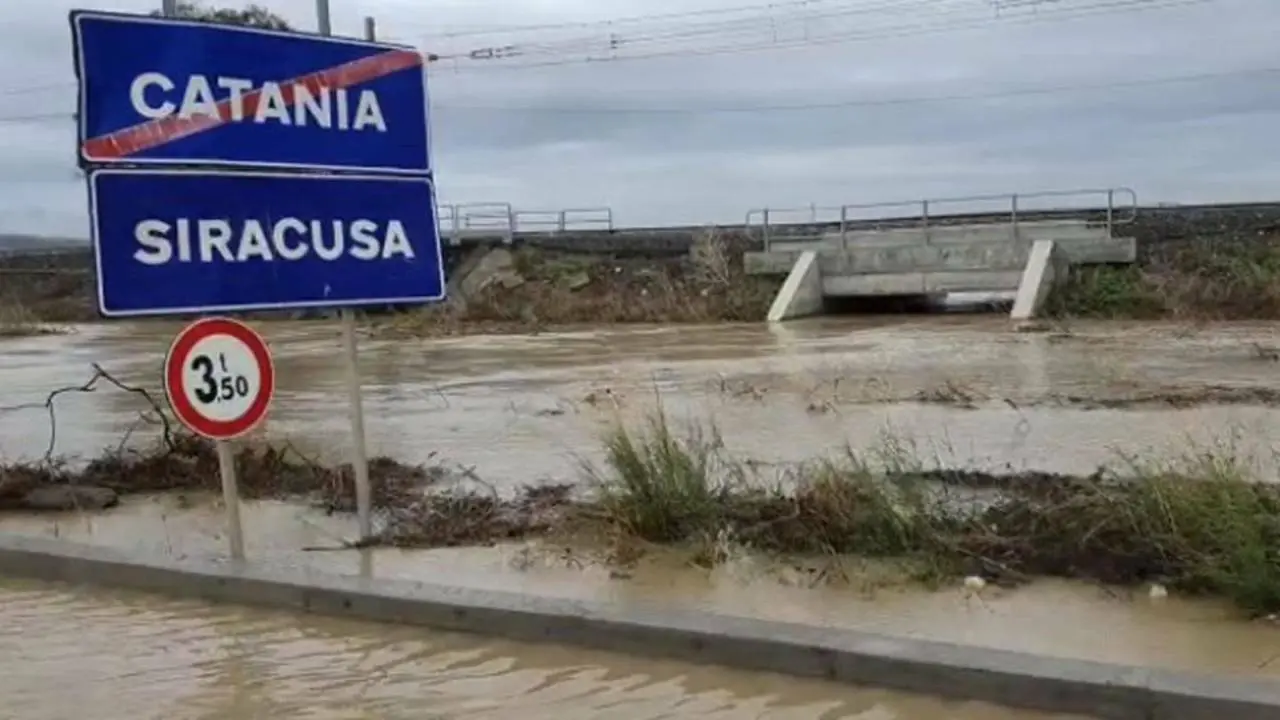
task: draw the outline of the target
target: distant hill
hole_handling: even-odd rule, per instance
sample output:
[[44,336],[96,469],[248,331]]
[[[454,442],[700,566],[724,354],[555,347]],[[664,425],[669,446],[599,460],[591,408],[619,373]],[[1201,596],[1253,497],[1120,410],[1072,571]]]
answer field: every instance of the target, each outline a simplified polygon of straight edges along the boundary
[[18,254],[48,252],[56,252],[89,248],[89,242],[84,239],[17,234],[6,234],[0,233],[0,254]]

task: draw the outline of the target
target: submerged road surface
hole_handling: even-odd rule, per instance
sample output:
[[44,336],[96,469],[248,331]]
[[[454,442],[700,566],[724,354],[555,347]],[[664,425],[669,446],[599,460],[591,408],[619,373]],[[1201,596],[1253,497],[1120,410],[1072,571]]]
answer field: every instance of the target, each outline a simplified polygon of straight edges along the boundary
[[959,703],[766,675],[629,659],[605,654],[509,644],[411,629],[175,601],[150,596],[93,591],[38,584],[6,582],[0,585],[6,620],[0,627],[0,690],[6,717],[40,720],[92,717],[96,720],[234,720],[304,718],[311,720],[540,720],[772,719],[777,720],[1068,720],[1068,716],[1018,712],[979,703]]

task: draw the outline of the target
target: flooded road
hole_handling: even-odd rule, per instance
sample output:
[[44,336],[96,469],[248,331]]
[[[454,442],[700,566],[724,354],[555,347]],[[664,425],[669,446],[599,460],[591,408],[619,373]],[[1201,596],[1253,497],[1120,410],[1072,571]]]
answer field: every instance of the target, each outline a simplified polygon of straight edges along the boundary
[[[633,328],[528,336],[467,337],[436,340],[365,340],[361,350],[370,451],[410,462],[439,458],[473,467],[487,481],[503,488],[547,479],[574,480],[582,457],[597,457],[600,434],[617,419],[639,419],[660,401],[674,420],[714,420],[731,452],[766,463],[809,459],[851,446],[866,449],[889,435],[923,459],[959,466],[1032,468],[1086,473],[1117,458],[1117,451],[1147,453],[1228,439],[1241,452],[1269,464],[1280,427],[1280,410],[1243,404],[1175,409],[1157,402],[1116,409],[1061,407],[1064,396],[1106,399],[1202,388],[1262,388],[1280,394],[1280,365],[1266,355],[1275,335],[1271,325],[1218,325],[1198,330],[1172,325],[1078,325],[1068,333],[1024,334],[1011,332],[1005,318],[953,316],[886,322],[835,317],[774,330],[764,326]],[[0,413],[0,455],[38,458],[50,442],[49,424],[41,404],[52,389],[84,382],[94,361],[125,382],[145,386],[160,396],[160,362],[177,325],[114,323],[80,328],[74,335],[0,341],[0,371],[6,380],[0,407],[29,403],[38,407]],[[349,444],[337,324],[262,324],[278,361],[279,390],[265,433],[326,460],[343,460]],[[83,456],[118,443],[146,406],[137,396],[107,388],[91,395],[68,393],[57,398],[57,453]]]
[[87,707],[98,720],[400,719],[572,720],[594,718],[637,720],[686,718],[808,720],[1069,720],[1067,716],[1012,711],[979,703],[957,703],[767,675],[669,663],[644,662],[606,654],[510,644],[404,628],[173,601],[144,595],[83,591],[57,586],[3,581],[0,592],[7,620],[0,629],[0,690],[6,716],[28,720],[56,720],[84,716]]
[[[598,459],[600,435],[617,420],[641,420],[659,401],[673,419],[715,421],[731,453],[769,464],[881,444],[887,436],[925,462],[992,469],[1023,468],[1085,473],[1126,453],[1186,452],[1194,444],[1229,443],[1271,474],[1280,433],[1280,410],[1263,402],[1170,407],[1161,394],[1195,397],[1240,390],[1280,393],[1280,365],[1273,359],[1274,325],[1226,324],[1198,328],[1111,323],[1038,334],[1013,333],[1006,318],[953,316],[879,321],[835,317],[776,329],[759,326],[632,328],[540,335],[362,342],[369,451],[407,461],[460,463],[499,488],[579,478],[580,461]],[[622,603],[652,603],[1122,663],[1280,677],[1280,630],[1272,623],[1242,621],[1225,606],[1051,581],[966,599],[956,587],[934,592],[904,588],[849,560],[783,563],[745,556],[710,571],[689,568],[685,558],[655,553],[623,578],[601,564],[540,543],[429,551],[299,552],[307,546],[333,546],[353,531],[353,520],[270,501],[245,507],[248,553],[257,562]],[[440,701],[439,717],[506,717],[476,689],[490,672],[510,694],[529,692],[546,699],[545,713],[576,717],[567,707],[610,707],[610,717],[852,717],[866,720],[1024,717],[898,700],[837,699],[840,690],[785,681],[776,692],[720,672],[605,662],[584,671],[577,652],[546,662],[523,650],[443,649],[405,629],[323,631],[312,619],[259,620],[247,611],[172,606],[132,600],[162,631],[197,638],[170,655],[142,642],[143,629],[102,630],[136,644],[128,652],[141,697],[155,697],[164,717],[420,717],[413,691]],[[160,362],[177,325],[117,323],[79,328],[76,334],[0,341],[0,456],[39,459],[51,441],[45,398],[56,388],[83,384],[93,363],[160,396]],[[349,442],[337,324],[261,324],[277,357],[279,388],[265,435],[326,461],[345,461]],[[0,516],[0,531],[58,537],[173,557],[222,555],[222,514],[207,498],[133,498],[105,515]],[[152,427],[134,428],[145,401],[105,385],[94,393],[67,392],[56,398],[56,454],[86,456],[118,445],[132,427],[136,443],[154,438]],[[18,626],[92,634],[128,619],[104,594],[41,611],[35,589],[0,593],[33,615]],[[328,715],[299,710],[314,687],[338,688]],[[57,641],[30,648],[60,673]],[[79,692],[104,694],[116,679],[82,683]],[[418,689],[401,678],[431,674],[437,679]],[[237,626],[244,641],[228,640],[216,628]],[[1080,399],[1105,401],[1118,407],[1085,410]],[[62,717],[55,707],[20,717]],[[383,668],[375,682],[361,676],[364,667]],[[263,674],[267,681],[225,679]]]

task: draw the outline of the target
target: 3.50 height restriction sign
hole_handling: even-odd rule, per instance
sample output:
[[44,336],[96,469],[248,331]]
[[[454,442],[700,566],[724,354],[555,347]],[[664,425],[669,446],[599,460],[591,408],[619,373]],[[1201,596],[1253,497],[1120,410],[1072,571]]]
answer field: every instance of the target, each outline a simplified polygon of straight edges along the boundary
[[196,321],[184,328],[174,340],[166,357],[164,372],[165,390],[170,404],[177,418],[195,433],[214,440],[228,440],[247,433],[264,419],[274,392],[274,368],[267,343],[258,333],[244,323],[226,318],[209,318]]

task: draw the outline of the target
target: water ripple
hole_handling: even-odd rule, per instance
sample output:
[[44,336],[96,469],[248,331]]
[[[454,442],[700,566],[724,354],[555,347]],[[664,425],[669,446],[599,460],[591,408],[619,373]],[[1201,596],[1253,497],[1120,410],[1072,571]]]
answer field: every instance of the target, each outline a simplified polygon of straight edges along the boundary
[[557,648],[519,646],[395,626],[363,624],[77,588],[5,581],[0,586],[7,621],[0,630],[0,697],[5,697],[5,711],[25,720],[59,720],[90,715],[97,720],[398,719],[476,720],[722,718],[889,720],[1003,720],[1045,718],[976,704],[947,703],[764,675],[635,660]]

